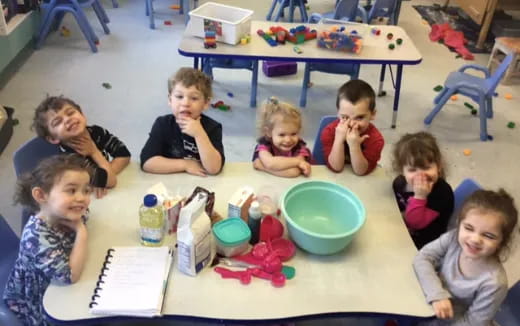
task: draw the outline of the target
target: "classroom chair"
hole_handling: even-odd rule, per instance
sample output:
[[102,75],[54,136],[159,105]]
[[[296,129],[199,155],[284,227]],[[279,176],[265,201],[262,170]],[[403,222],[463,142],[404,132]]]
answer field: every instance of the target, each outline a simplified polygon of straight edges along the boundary
[[326,158],[323,157],[323,150],[320,138],[322,132],[325,126],[326,126],[337,118],[337,116],[333,115],[328,115],[321,118],[319,128],[315,138],[315,140],[312,153],[314,164],[321,165],[325,165],[326,163]]
[[[42,159],[61,153],[58,145],[52,144],[40,137],[35,137],[18,148],[13,155],[13,163],[15,170],[16,176],[19,177],[24,173],[32,171]],[[22,211],[22,229],[33,212],[24,208]]]
[[397,14],[398,6],[398,0],[376,0],[370,10],[368,14],[367,23],[369,24],[376,18],[384,17],[382,18],[388,18],[387,25],[396,25],[398,13]]
[[[470,98],[475,102],[479,104],[480,130],[480,138],[482,142],[488,140],[487,125],[487,119],[493,117],[492,101],[496,88],[512,61],[514,55],[508,54],[492,75],[487,68],[482,66],[473,64],[463,65],[458,71],[450,73],[444,84],[443,90],[435,97],[434,102],[435,106],[424,120],[425,125],[430,124],[452,95],[457,94],[466,96]],[[485,78],[478,77],[467,73],[464,71],[471,68],[485,73]]]
[[[151,29],[155,29],[155,22],[154,15],[155,13],[153,7],[153,0],[145,0],[145,12],[147,17],[148,15],[149,19],[149,25]],[[179,14],[183,14],[185,10],[184,5],[185,5],[185,1],[188,5],[188,7],[185,14],[185,25],[188,23],[189,19],[189,1],[191,0],[183,0],[179,0]],[[198,8],[198,0],[194,0],[194,8]]]
[[457,219],[461,208],[463,203],[471,194],[477,190],[482,189],[482,188],[477,182],[470,178],[466,178],[460,183],[454,191],[454,207],[452,215],[448,224],[448,229],[452,229],[452,228],[456,227]]
[[516,326],[520,325],[520,311],[518,308],[520,305],[520,281],[518,281],[513,287],[509,289],[508,293],[506,298],[500,307],[496,315],[495,320],[501,326]]
[[487,67],[490,71],[497,64],[499,65],[503,57],[512,54],[513,56],[512,63],[507,70],[502,80],[502,84],[510,84],[512,77],[516,76],[520,76],[520,38],[506,37],[497,37],[495,41],[488,63]]
[[82,8],[92,7],[106,34],[111,33],[107,25],[109,21],[108,17],[99,0],[51,0],[40,5],[43,13],[42,21],[35,48],[39,49],[46,37],[52,27],[58,27],[64,17],[65,13],[70,12],[75,18],[91,49],[95,53],[97,52],[97,48],[96,44],[99,40],[93,30]]
[[[276,15],[274,21],[279,21],[280,18],[284,16],[284,9],[290,5],[289,0],[273,0],[272,4],[270,8],[266,17],[266,20],[270,21],[273,13],[278,3],[279,7]],[[306,22],[308,19],[306,8],[306,0],[293,0],[293,8],[288,8],[293,11],[289,13],[289,22],[293,22],[292,16],[294,18],[294,10],[298,7],[300,11],[300,14],[302,22]]]
[[258,71],[258,60],[248,60],[240,59],[224,58],[208,57],[202,59],[202,71],[207,75],[213,79],[213,68],[232,69],[246,69],[252,71],[251,87],[250,104],[252,108],[256,107],[257,97]]
[[22,323],[18,319],[5,304],[1,298],[3,298],[3,294],[7,280],[15,263],[18,254],[19,246],[19,240],[2,215],[0,215],[0,325],[18,326],[22,326]]
[[308,23],[317,23],[324,19],[343,20],[352,22],[356,21],[356,17],[361,17],[362,22],[367,22],[367,14],[364,8],[359,5],[359,0],[341,0],[337,2],[337,3],[334,11],[328,12],[323,14],[315,13],[311,14],[309,18]]

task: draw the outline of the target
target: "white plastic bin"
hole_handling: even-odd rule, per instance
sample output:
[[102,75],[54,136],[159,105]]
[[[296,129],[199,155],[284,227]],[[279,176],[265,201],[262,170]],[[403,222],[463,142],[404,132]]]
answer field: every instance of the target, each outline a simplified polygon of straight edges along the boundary
[[234,45],[239,43],[241,37],[250,33],[251,17],[254,11],[246,9],[210,2],[208,2],[189,12],[190,18],[187,28],[188,33],[203,38],[205,34],[204,29],[204,20],[210,20],[221,25],[221,35],[217,35],[216,39],[218,41]]

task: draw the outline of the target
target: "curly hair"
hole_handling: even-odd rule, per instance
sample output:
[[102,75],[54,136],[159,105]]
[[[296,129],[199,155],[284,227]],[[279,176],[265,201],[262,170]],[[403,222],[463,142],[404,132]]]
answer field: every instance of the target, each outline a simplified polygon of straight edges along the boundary
[[211,99],[212,95],[212,81],[207,75],[200,71],[196,69],[188,67],[182,67],[172,76],[168,80],[168,94],[170,95],[177,84],[179,83],[186,87],[195,86],[203,95],[206,101]]
[[280,121],[295,123],[300,131],[302,127],[302,118],[300,110],[294,106],[288,103],[279,101],[276,97],[271,97],[265,101],[257,113],[257,127],[259,135],[262,136],[270,135],[276,123]]

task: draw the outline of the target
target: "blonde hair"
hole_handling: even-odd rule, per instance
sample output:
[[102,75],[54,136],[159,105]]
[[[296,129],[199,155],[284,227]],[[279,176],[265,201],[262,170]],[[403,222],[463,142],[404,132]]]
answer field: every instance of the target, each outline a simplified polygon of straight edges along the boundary
[[257,113],[257,127],[259,135],[262,136],[270,135],[276,123],[280,121],[295,123],[300,131],[302,128],[302,118],[300,110],[291,104],[279,101],[276,97],[271,97],[265,101],[260,109]]
[[168,80],[168,95],[170,95],[177,84],[181,84],[187,88],[194,86],[202,93],[206,101],[211,99],[212,95],[212,91],[211,80],[207,75],[200,71],[196,69],[188,67],[182,67],[172,76]]

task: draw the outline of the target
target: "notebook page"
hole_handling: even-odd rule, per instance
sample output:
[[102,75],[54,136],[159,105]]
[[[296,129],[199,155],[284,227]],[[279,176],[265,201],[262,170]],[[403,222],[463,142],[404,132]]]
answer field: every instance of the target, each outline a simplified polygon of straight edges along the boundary
[[144,315],[148,316],[159,315],[162,304],[162,297],[165,280],[165,271],[169,270],[169,264],[171,264],[171,255],[168,247],[158,247],[154,248],[144,247],[115,247],[111,254],[112,256],[106,266],[98,294],[99,296],[96,300],[96,304],[90,312],[97,314],[117,314]]

